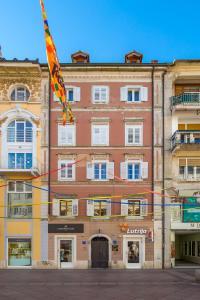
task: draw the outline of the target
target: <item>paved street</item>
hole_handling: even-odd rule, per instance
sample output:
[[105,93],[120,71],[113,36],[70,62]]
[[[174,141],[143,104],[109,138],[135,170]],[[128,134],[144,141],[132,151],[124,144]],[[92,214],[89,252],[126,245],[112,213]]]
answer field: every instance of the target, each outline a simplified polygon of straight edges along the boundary
[[111,299],[116,300],[129,300],[138,299],[136,300],[149,299],[153,300],[160,299],[165,300],[186,299],[195,300],[200,299],[200,284],[196,283],[194,277],[195,269],[177,269],[164,271],[156,270],[0,270],[0,300],[44,300],[79,299],[84,300],[88,299],[103,300]]

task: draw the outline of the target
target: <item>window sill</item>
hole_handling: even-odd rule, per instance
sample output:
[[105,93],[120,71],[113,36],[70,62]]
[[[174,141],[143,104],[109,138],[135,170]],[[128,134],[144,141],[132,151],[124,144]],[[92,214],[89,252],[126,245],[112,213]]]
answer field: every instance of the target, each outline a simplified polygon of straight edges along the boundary
[[125,144],[125,146],[129,147],[134,146],[134,147],[137,146],[143,146],[143,144]]
[[128,216],[124,217],[128,220],[132,220],[130,221],[137,220],[142,220],[145,218],[142,216]]
[[75,179],[64,179],[58,178],[58,181],[65,182],[75,182]]
[[90,146],[97,147],[108,147],[110,145],[108,144],[100,144],[102,145],[97,144],[93,144]]
[[109,220],[110,218],[110,216],[90,216],[92,220]]
[[51,217],[56,217],[58,219],[74,219],[77,217],[75,216],[53,216]]

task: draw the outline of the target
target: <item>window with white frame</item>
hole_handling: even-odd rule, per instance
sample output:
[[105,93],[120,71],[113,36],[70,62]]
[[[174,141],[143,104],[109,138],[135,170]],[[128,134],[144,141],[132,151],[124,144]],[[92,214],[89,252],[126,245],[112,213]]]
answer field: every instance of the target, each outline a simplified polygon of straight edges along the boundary
[[144,102],[148,100],[148,88],[146,87],[140,86],[136,86],[132,85],[134,86],[127,86],[121,87],[120,92],[120,100],[126,102],[131,103]]
[[59,170],[58,171],[58,179],[62,181],[74,181],[75,179],[75,167],[74,160],[59,160],[58,165]]
[[143,179],[147,179],[148,177],[148,162],[144,162],[139,160],[132,161],[131,159],[131,161],[121,162],[120,164],[120,168],[121,178],[124,179],[132,181],[142,180]]
[[11,169],[31,169],[32,167],[32,153],[23,153],[19,152],[21,153],[8,153],[8,168]]
[[93,200],[87,200],[87,216],[102,217],[109,217],[111,214],[111,200],[109,199],[99,199],[95,197],[95,199]]
[[15,120],[10,123],[7,128],[7,142],[23,142],[29,143],[27,142],[32,142],[33,134],[33,128],[32,124],[28,121],[22,120]]
[[179,160],[179,179],[184,180],[200,180],[200,160],[195,158],[182,158],[180,159]]
[[92,89],[92,102],[95,103],[108,103],[109,99],[109,87],[107,86],[93,86]]
[[24,102],[28,101],[29,97],[30,97],[30,93],[28,89],[26,87],[22,86],[16,86],[12,91],[10,96],[12,101],[19,101]]
[[148,215],[148,203],[147,199],[122,199],[121,202],[121,215],[127,217],[132,218],[143,217]]
[[70,124],[69,126],[68,124],[63,126],[64,125],[59,124],[58,127],[58,145],[61,146],[75,146],[75,127],[74,123],[73,125]]
[[114,179],[114,162],[102,161],[94,161],[92,162],[88,162],[87,165],[87,179],[96,180],[105,180]]
[[92,145],[95,146],[108,146],[109,144],[109,126],[107,123],[106,125],[104,124],[102,125],[92,124]]
[[[66,97],[69,102],[76,102],[80,101],[80,87],[72,86],[70,86],[66,85],[65,87],[66,93]],[[55,94],[54,92],[53,97],[54,101],[59,101],[59,99]]]
[[53,216],[62,217],[71,217],[78,216],[78,199],[53,199],[52,202],[52,214]]
[[125,144],[126,146],[137,145],[142,145],[143,141],[142,135],[143,133],[143,126],[141,125],[130,125],[126,124],[125,127]]
[[11,218],[27,218],[32,216],[32,188],[31,183],[27,184],[22,181],[10,181],[8,184],[7,195],[8,199],[7,216]]

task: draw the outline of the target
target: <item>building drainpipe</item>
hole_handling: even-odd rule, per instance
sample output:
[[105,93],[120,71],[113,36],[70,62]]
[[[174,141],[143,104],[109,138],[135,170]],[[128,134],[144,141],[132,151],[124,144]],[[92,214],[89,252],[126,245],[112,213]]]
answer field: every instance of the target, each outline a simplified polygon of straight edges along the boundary
[[[164,194],[165,190],[165,121],[165,107],[164,109],[165,101],[165,76],[166,72],[165,70],[162,74],[162,124],[162,144],[163,142],[162,151],[162,167],[163,165],[162,172],[162,194]],[[162,211],[161,209],[162,217],[162,269],[165,269],[165,198],[166,197],[162,196],[162,207],[161,205]]]
[[50,201],[51,203],[50,191],[51,175],[50,170],[51,154],[51,136],[51,92],[50,75],[50,71],[49,74],[49,98],[48,115],[49,122],[48,125],[48,157],[48,204],[48,214],[50,217],[51,213],[51,208]]
[[[153,65],[152,68],[151,76],[152,84],[152,179],[151,190],[154,191],[154,71],[155,67]],[[154,195],[152,192],[152,201],[153,213],[154,211]],[[152,219],[154,218],[154,214],[152,214]]]

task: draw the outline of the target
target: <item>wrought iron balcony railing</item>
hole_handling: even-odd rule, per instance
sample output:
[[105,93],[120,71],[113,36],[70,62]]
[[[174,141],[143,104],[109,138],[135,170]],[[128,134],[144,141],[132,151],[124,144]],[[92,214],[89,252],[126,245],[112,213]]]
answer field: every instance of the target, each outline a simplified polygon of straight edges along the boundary
[[198,105],[200,106],[200,92],[187,92],[189,93],[185,93],[175,96],[171,97],[171,103],[172,107],[178,105],[185,105],[185,106],[189,105],[193,106]]
[[200,145],[200,130],[176,130],[171,139],[172,146],[172,150],[178,145],[183,145],[187,144]]

